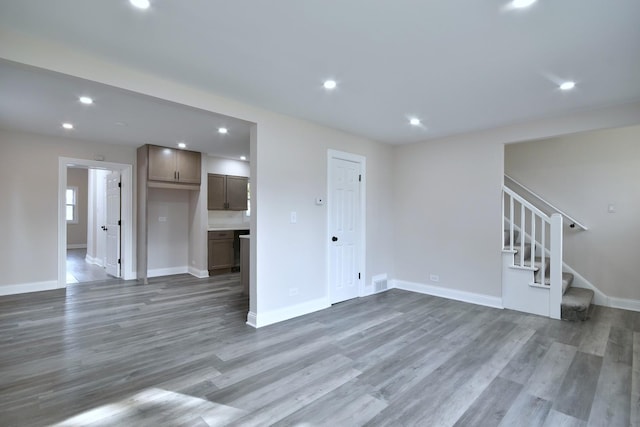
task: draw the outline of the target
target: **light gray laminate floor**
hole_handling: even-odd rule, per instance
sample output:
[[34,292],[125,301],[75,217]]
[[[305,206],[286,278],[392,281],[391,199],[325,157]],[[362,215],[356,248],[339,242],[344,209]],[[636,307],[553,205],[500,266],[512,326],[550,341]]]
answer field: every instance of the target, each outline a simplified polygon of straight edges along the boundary
[[267,425],[296,426],[330,425],[335,426],[518,426],[621,426],[640,424],[640,313],[596,307],[588,322],[571,323],[396,290],[343,303],[316,313],[257,330],[245,325],[248,301],[240,292],[237,274],[197,280],[187,275],[150,279],[150,285],[112,281],[70,286],[64,290],[0,297],[0,426],[46,425],[147,426]]
[[91,282],[93,281],[114,279],[114,277],[108,275],[103,267],[88,263],[85,260],[87,249],[67,249],[66,263],[67,275],[67,284]]

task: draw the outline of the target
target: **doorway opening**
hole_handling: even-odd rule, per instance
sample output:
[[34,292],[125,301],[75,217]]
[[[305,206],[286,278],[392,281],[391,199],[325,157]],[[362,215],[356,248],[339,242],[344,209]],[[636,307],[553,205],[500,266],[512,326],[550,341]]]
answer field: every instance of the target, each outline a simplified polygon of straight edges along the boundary
[[119,279],[135,279],[133,260],[133,252],[132,165],[78,159],[60,158],[59,169],[59,198],[58,257],[59,261],[58,274],[58,287],[64,287],[68,284]]
[[120,259],[121,249],[120,245],[121,239],[120,225],[121,221],[121,179],[119,171],[74,166],[67,168],[67,183],[65,199],[67,233],[66,274],[66,284],[100,281],[121,278]]

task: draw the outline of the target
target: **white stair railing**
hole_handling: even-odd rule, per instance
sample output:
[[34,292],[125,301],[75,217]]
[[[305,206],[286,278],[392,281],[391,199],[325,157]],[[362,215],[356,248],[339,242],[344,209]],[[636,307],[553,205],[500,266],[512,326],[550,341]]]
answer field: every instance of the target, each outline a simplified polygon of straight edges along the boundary
[[[534,279],[531,285],[549,289],[549,316],[556,319],[560,319],[560,308],[562,296],[562,215],[554,214],[550,217],[508,187],[503,185],[503,201],[502,205],[503,213],[502,217],[508,228],[509,242],[503,249],[520,254],[514,260],[514,266],[534,271]],[[516,244],[514,237],[518,230],[520,242]],[[549,285],[546,284],[547,268],[549,268]],[[527,244],[531,247],[530,254],[526,255]],[[547,265],[547,252],[549,256],[549,260]],[[539,274],[535,273],[537,267]]]

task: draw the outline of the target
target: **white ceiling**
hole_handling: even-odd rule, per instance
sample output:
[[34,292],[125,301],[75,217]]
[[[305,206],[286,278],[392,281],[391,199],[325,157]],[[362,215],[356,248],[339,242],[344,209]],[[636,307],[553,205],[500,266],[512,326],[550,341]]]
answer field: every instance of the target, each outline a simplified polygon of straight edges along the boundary
[[[576,111],[636,101],[640,98],[640,0],[540,0],[527,10],[507,10],[505,0],[392,0],[303,0],[254,1],[193,0],[187,1],[151,0],[151,8],[145,11],[132,8],[127,0],[98,1],[76,0],[2,0],[0,7],[0,26],[56,41],[152,73],[256,105],[390,143],[406,143]],[[576,89],[567,93],[559,91],[557,85],[566,78],[577,81]],[[327,94],[321,83],[329,77],[338,80],[338,89]],[[422,118],[424,127],[412,127],[407,123],[410,116]]]
[[[77,140],[140,146],[147,143],[175,148],[178,142],[185,142],[188,149],[222,157],[238,159],[242,156],[249,158],[249,135],[251,123],[201,110],[54,72],[0,60],[0,128],[60,136]],[[91,105],[84,105],[79,102],[79,96],[90,96],[95,102]],[[64,121],[74,124],[74,130],[64,130],[61,125]],[[224,135],[218,133],[218,127],[227,127],[228,133]]]

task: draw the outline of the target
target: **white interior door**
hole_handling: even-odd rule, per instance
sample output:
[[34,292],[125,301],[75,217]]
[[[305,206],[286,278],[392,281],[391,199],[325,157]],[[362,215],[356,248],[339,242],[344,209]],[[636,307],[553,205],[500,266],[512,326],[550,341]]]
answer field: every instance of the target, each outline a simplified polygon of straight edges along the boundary
[[329,205],[329,231],[330,235],[329,272],[329,283],[330,300],[332,304],[359,296],[360,273],[358,269],[361,254],[359,241],[360,213],[360,189],[361,163],[337,158],[330,158],[330,177],[329,188],[330,194]]
[[107,274],[117,277],[121,277],[120,260],[120,247],[121,209],[120,205],[121,201],[120,172],[112,172],[107,175],[107,195],[106,218],[106,270]]

